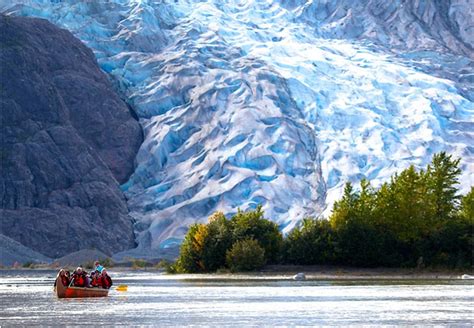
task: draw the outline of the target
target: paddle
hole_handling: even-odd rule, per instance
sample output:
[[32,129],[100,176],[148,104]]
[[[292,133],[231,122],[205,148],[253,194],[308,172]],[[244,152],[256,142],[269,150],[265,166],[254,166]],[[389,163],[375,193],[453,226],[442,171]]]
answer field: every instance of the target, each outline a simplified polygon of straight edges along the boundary
[[68,286],[68,288],[71,287],[74,281],[74,278],[72,278]]

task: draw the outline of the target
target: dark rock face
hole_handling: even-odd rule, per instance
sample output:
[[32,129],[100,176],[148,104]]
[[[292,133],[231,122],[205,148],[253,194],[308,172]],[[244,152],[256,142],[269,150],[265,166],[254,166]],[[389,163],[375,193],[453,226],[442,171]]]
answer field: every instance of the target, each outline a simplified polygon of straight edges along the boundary
[[1,137],[1,169],[0,188],[2,233],[23,244],[50,257],[56,257],[85,248],[96,248],[108,254],[134,247],[134,237],[131,220],[124,197],[119,188],[119,184],[125,181],[134,169],[134,157],[143,139],[141,129],[126,105],[113,90],[105,75],[98,67],[92,52],[69,32],[58,28],[44,20],[0,15]]

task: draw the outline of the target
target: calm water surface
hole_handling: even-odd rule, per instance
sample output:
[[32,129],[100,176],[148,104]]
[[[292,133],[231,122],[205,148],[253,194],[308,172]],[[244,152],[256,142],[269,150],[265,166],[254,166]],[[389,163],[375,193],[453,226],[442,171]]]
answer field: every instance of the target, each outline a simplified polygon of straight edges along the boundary
[[95,325],[128,326],[311,326],[334,325],[435,325],[474,326],[474,286],[472,280],[440,280],[395,281],[391,280],[323,281],[319,280],[299,282],[289,280],[287,276],[236,276],[231,279],[217,276],[187,275],[170,276],[152,272],[111,272],[115,285],[124,284],[129,286],[127,292],[111,291],[108,298],[86,299],[57,299],[51,290],[56,271],[0,271],[0,327],[16,326]]

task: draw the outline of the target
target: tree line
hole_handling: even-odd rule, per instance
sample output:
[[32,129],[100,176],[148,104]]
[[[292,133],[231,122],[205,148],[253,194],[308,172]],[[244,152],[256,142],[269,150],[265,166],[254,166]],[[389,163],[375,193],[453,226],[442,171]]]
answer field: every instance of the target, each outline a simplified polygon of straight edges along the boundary
[[474,224],[474,187],[466,196],[460,196],[457,186],[460,175],[459,160],[443,152],[433,156],[431,163],[423,170],[417,170],[412,166],[393,176],[379,188],[375,188],[365,179],[360,182],[360,187],[356,189],[350,182],[346,184],[342,198],[335,202],[330,218],[306,218],[284,238],[275,223],[265,218],[261,206],[247,212],[239,211],[228,220],[221,211],[214,213],[209,219],[207,224],[192,224],[181,246],[178,260],[168,267],[169,271],[182,273],[213,272],[219,269],[228,269],[232,271],[247,271],[259,269],[266,264],[290,264],[307,265],[330,264],[369,267],[383,266],[388,267],[420,267],[473,268]]

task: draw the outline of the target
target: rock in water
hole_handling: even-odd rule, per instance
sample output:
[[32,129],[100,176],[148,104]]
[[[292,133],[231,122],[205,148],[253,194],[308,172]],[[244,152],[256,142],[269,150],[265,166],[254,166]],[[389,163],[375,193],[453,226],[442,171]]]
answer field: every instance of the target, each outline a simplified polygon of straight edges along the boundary
[[301,281],[306,279],[306,277],[304,273],[297,273],[297,274],[293,276],[293,280]]
[[125,199],[119,187],[119,182],[125,181],[134,169],[134,156],[142,141],[141,129],[127,106],[113,90],[106,76],[98,67],[93,53],[69,32],[41,19],[14,17],[0,15],[1,121],[1,151],[2,171],[0,182],[2,233],[26,246],[50,257],[57,257],[85,248],[96,248],[106,253],[110,253],[134,247],[134,234]]

